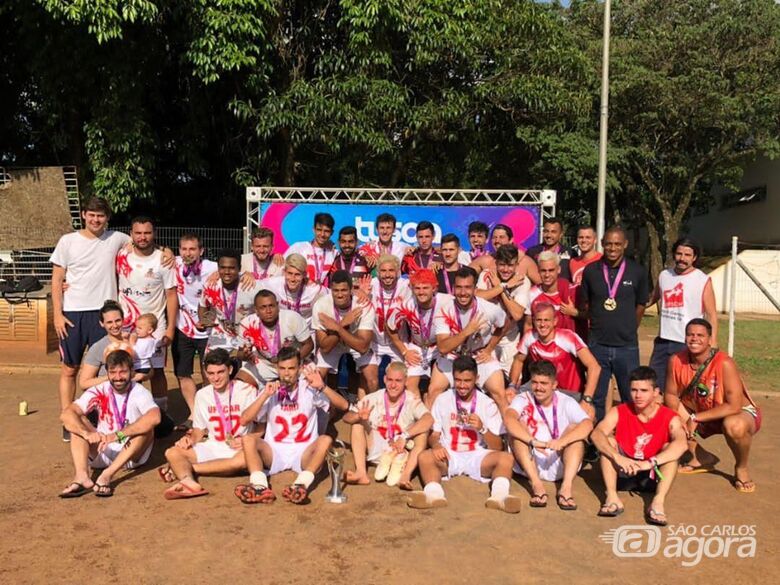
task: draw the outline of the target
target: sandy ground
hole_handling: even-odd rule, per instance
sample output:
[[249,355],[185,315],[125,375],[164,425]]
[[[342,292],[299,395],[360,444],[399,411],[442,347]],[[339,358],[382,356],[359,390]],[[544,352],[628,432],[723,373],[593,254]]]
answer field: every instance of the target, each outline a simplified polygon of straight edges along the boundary
[[[74,500],[61,500],[55,496],[73,477],[68,447],[61,442],[57,420],[56,372],[48,369],[37,373],[0,373],[0,457],[4,489],[0,490],[0,583],[184,583],[220,583],[253,580],[259,583],[530,583],[558,581],[613,583],[656,583],[666,577],[713,583],[775,582],[780,570],[774,555],[778,552],[777,506],[772,495],[778,479],[774,449],[780,437],[780,395],[756,395],[765,412],[765,423],[752,452],[752,470],[759,489],[752,495],[739,494],[729,485],[733,461],[721,437],[710,438],[704,445],[722,458],[714,474],[679,477],[666,508],[674,531],[681,525],[699,533],[714,525],[755,526],[755,558],[739,558],[733,545],[727,559],[703,557],[697,565],[685,568],[681,562],[694,560],[698,541],[687,543],[689,558],[664,558],[670,532],[661,532],[662,550],[650,558],[617,558],[611,546],[598,538],[604,531],[628,525],[644,526],[642,497],[625,494],[626,514],[614,520],[595,516],[603,494],[597,474],[587,466],[574,486],[579,510],[565,513],[552,504],[545,509],[526,509],[514,516],[484,509],[487,488],[462,477],[445,484],[450,507],[433,511],[416,511],[406,508],[403,493],[380,484],[347,488],[348,503],[336,506],[322,500],[330,485],[327,479],[312,492],[310,506],[297,507],[279,500],[271,506],[241,505],[231,492],[237,478],[203,478],[203,484],[212,494],[196,500],[169,502],[162,498],[164,486],[154,471],[169,440],[157,443],[150,466],[120,478],[114,498],[99,499],[90,495]],[[18,400],[26,399],[34,413],[24,418],[17,415]],[[183,412],[179,390],[172,391],[172,412]],[[525,484],[513,482],[512,491],[528,501]],[[279,488],[294,477],[287,472],[272,481]],[[708,549],[717,555],[719,542],[711,542]]]

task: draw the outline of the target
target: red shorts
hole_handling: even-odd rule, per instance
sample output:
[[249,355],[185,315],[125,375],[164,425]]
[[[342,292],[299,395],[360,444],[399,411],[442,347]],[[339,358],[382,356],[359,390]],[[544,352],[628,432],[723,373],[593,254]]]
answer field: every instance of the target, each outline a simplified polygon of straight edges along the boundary
[[[699,423],[696,429],[696,433],[703,439],[716,434],[723,434],[723,429],[722,418],[721,420]],[[751,415],[754,419],[755,423],[755,429],[754,434],[760,430],[762,423],[762,413],[760,408],[751,406],[742,407],[741,411]]]

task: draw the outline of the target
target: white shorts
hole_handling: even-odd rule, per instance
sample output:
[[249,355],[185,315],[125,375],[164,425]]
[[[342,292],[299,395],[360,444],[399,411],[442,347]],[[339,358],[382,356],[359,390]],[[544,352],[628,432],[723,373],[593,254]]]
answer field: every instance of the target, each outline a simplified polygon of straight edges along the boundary
[[430,378],[431,375],[432,363],[439,359],[440,355],[438,349],[434,344],[424,349],[410,343],[405,346],[411,350],[419,352],[422,357],[421,365],[411,366],[407,365],[408,372],[408,376],[425,377]]
[[386,346],[373,343],[372,346],[372,356],[368,365],[372,365],[379,366],[384,356],[390,357],[391,361],[398,361],[403,362],[403,358],[399,355],[393,346]]
[[491,478],[486,478],[481,475],[481,465],[483,460],[491,451],[478,446],[474,451],[456,452],[447,449],[448,459],[448,471],[446,479],[462,475],[464,475],[476,481],[487,483],[491,481]]
[[507,342],[505,338],[497,345],[496,352],[501,368],[506,375],[509,375],[514,358],[518,351],[516,342]]
[[294,443],[290,444],[284,443],[268,443],[272,450],[272,463],[270,469],[267,471],[268,475],[274,475],[287,470],[291,470],[297,473],[302,472],[301,460],[304,452],[314,441],[310,441],[306,443]]
[[[563,477],[564,466],[562,458],[558,452],[542,451],[538,449],[532,449],[531,454],[536,466],[541,480],[549,482],[560,481]],[[519,463],[515,461],[514,468],[514,472],[524,476],[526,475]]]
[[196,455],[196,459],[197,463],[204,463],[210,461],[222,459],[229,459],[235,456],[240,450],[236,450],[232,448],[224,441],[208,440],[193,445],[193,449]]
[[[501,364],[495,358],[486,362],[478,364],[478,371],[477,384],[481,389],[492,374],[498,372],[502,372]],[[453,361],[445,357],[439,357],[436,363],[437,367],[446,377],[450,387],[454,387],[454,380],[452,370]]]
[[241,372],[244,372],[254,379],[257,384],[258,388],[262,388],[267,382],[277,380],[278,378],[278,373],[276,369],[263,360],[261,360],[256,363],[249,361],[244,361],[242,364]]
[[[106,446],[104,450],[96,455],[94,459],[90,459],[89,464],[93,469],[104,469],[110,466],[125,446],[117,442],[112,442]],[[124,465],[125,469],[134,469],[141,466],[147,462],[150,456],[153,446],[153,440],[146,450],[137,461],[130,460]]]
[[342,345],[338,345],[330,352],[324,353],[319,350],[316,353],[316,366],[319,368],[328,368],[330,373],[335,374],[338,370],[339,361],[344,354],[349,353],[355,361],[358,370],[370,364],[374,353],[370,350],[366,353],[362,355],[353,350],[346,349]]
[[376,430],[373,428],[367,438],[367,444],[368,448],[367,457],[367,461],[373,463],[377,463],[383,454],[390,450],[390,446],[386,439]]

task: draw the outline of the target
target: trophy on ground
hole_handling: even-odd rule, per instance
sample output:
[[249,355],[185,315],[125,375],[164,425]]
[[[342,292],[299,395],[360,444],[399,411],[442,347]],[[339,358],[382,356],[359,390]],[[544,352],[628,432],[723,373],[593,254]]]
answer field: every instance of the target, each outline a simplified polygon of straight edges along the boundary
[[328,451],[326,456],[331,482],[331,487],[325,498],[327,502],[340,504],[347,502],[347,497],[343,491],[341,481],[344,464],[344,460],[346,456],[346,446],[341,440],[336,439],[331,447]]

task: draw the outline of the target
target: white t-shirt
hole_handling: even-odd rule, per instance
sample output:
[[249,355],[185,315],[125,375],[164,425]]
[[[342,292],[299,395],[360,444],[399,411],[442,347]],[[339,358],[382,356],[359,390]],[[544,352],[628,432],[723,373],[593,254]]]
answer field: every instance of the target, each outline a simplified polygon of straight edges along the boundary
[[[469,427],[464,427],[459,424],[459,416],[455,390],[451,389],[439,395],[434,402],[431,413],[434,419],[433,432],[441,433],[440,443],[451,451],[456,452],[475,451],[477,447],[488,448],[479,430]],[[502,420],[496,403],[485,394],[475,389],[472,396],[476,398],[473,412],[479,416],[485,428],[493,434],[498,435],[502,433]],[[471,413],[472,401],[465,402],[457,399],[461,410]]]
[[164,332],[167,323],[166,312],[166,291],[176,287],[175,271],[162,266],[162,251],[156,249],[148,256],[140,256],[135,253],[122,250],[116,255],[116,265],[119,289],[119,301],[125,313],[123,327],[131,330],[134,329],[137,318],[142,314],[153,313],[159,321],[157,332]]
[[374,343],[378,350],[379,355],[384,355],[392,353],[390,349],[392,344],[389,338],[385,332],[385,324],[388,320],[393,318],[393,314],[401,303],[413,296],[410,290],[408,280],[399,278],[394,290],[386,291],[377,277],[372,279],[371,288],[371,293],[372,305],[376,314],[374,333]]
[[403,264],[403,259],[409,246],[393,238],[389,250],[383,248],[378,240],[367,243],[360,247],[361,251],[372,253],[377,256],[377,258],[384,254],[388,253],[398,258],[399,263]]
[[[434,321],[436,310],[441,304],[452,298],[448,295],[441,293],[436,293],[430,307],[425,310],[419,310],[415,296],[411,295],[402,301],[392,313],[388,320],[388,328],[398,332],[402,340],[409,342],[418,347],[429,346],[436,346],[436,339]],[[426,329],[427,335],[423,340],[422,328]]]
[[[466,341],[466,350],[471,355],[488,344],[495,329],[503,327],[507,316],[502,309],[495,304],[475,296],[468,310],[461,309],[455,301],[454,297],[450,297],[438,307],[434,319],[435,335],[456,335],[471,322],[471,318],[478,319],[480,315],[484,316],[485,324]],[[447,357],[454,360],[460,354],[457,350],[450,353]]]
[[280,309],[276,327],[268,329],[257,314],[248,315],[240,322],[239,331],[240,337],[252,344],[254,350],[251,357],[253,363],[263,362],[273,368],[273,361],[281,348],[291,346],[299,346],[311,338],[312,333],[305,321],[301,316],[291,311]]
[[[393,427],[393,435],[397,436],[407,430],[429,412],[422,401],[409,391],[405,391],[403,395],[395,404],[390,405],[389,421],[386,415],[385,400],[386,390],[382,389],[367,395],[361,402],[359,406],[373,407],[368,420],[370,427],[380,433],[383,438],[388,439],[388,428],[391,423]],[[402,406],[399,414],[398,405]]]
[[255,258],[253,253],[249,252],[241,255],[241,272],[248,272],[252,274],[256,280],[260,280],[280,275],[284,273],[284,265],[278,265],[273,260],[273,255],[270,255],[266,261],[268,265],[263,267]]
[[[152,409],[158,408],[150,392],[144,386],[134,381],[129,391],[121,394],[114,392],[110,382],[106,381],[85,391],[74,403],[86,414],[94,410],[98,413],[97,432],[107,434],[120,430],[126,426],[135,422]],[[127,424],[122,426],[119,422],[123,409]],[[116,401],[116,406],[111,398],[112,393]]]
[[[326,327],[320,323],[319,313],[324,313],[336,319],[337,314],[333,300],[332,295],[328,294],[319,298],[314,305],[312,313],[312,330],[318,330],[325,331]],[[361,317],[352,322],[348,328],[353,335],[358,331],[363,330],[373,331],[375,326],[376,317],[374,309],[370,306],[364,308]],[[359,301],[353,297],[352,302],[351,309],[347,310],[338,309],[338,321],[342,318],[351,310],[360,306]],[[332,351],[348,350],[341,341]]]
[[143,369],[147,369],[151,368],[151,359],[161,342],[152,335],[145,338],[141,338],[137,339],[133,346],[133,350],[135,354],[134,359],[134,367],[136,370]]
[[303,241],[292,244],[284,254],[285,258],[294,253],[302,255],[307,261],[307,274],[310,282],[319,284],[323,284],[329,274],[337,252],[331,241],[326,248],[315,247],[311,241]]
[[672,269],[667,269],[660,273],[658,280],[660,295],[660,338],[685,343],[685,327],[692,318],[700,318],[704,316],[703,294],[710,277],[698,268],[689,273],[682,275],[678,274]]
[[[206,285],[199,301],[199,306],[214,310],[217,316],[216,324],[209,329],[207,349],[212,350],[217,348],[232,349],[242,345],[238,334],[238,325],[243,318],[254,313],[254,297],[262,287],[257,282],[251,290],[242,290],[240,283],[237,284],[235,311],[228,315],[227,310],[235,291],[224,291],[222,280],[218,279],[215,283]],[[231,331],[229,327],[223,326],[223,322],[235,324],[235,331]]]
[[98,238],[87,238],[77,231],[61,236],[50,258],[50,262],[65,269],[68,287],[63,296],[63,311],[82,311],[99,310],[106,300],[117,300],[117,284],[115,276],[115,262],[118,253],[130,238],[125,234],[113,231],[106,231]]
[[290,310],[300,315],[306,320],[307,324],[311,327],[312,312],[312,308],[316,300],[329,292],[329,289],[308,281],[298,292],[293,293],[287,290],[285,282],[284,275],[263,280],[259,282],[259,289],[267,289],[274,293],[279,304],[280,308]]
[[[514,398],[509,407],[518,413],[519,419],[527,428],[532,437],[541,442],[547,442],[553,439],[552,432],[555,427],[556,417],[553,416],[553,403],[546,407],[537,406],[532,392],[524,392],[519,394]],[[557,421],[559,438],[570,424],[578,424],[589,417],[580,406],[576,400],[556,390],[553,395],[557,400]],[[539,407],[544,414],[544,418],[539,414]]]
[[278,393],[274,395],[263,404],[258,415],[258,421],[267,423],[265,434],[265,440],[271,444],[309,444],[318,438],[318,423],[317,410],[328,411],[330,407],[329,399],[323,392],[319,392],[310,387],[305,378],[301,378],[298,383],[297,389],[293,391],[295,402],[289,403],[281,403]]
[[[511,299],[525,309],[530,305],[529,293],[531,286],[530,279],[526,277],[521,284],[508,292]],[[517,321],[512,321],[508,331],[500,341],[500,345],[512,345],[516,344],[520,336],[520,332]],[[488,271],[484,271],[480,273],[478,280],[477,288],[483,290],[488,290],[494,287],[496,283],[493,282],[492,277]],[[499,301],[500,297],[496,297],[492,302],[503,308]]]
[[[219,394],[219,400],[223,413],[220,417],[212,384],[202,388],[196,393],[193,410],[193,428],[206,430],[208,434],[208,440],[224,442],[229,434],[235,438],[246,434],[251,431],[251,427],[240,425],[240,414],[254,402],[256,395],[254,388],[240,381],[232,381],[232,398],[228,389]],[[225,429],[226,424],[230,425],[230,430]]]
[[206,259],[202,259],[199,275],[191,274],[184,276],[185,267],[181,257],[176,256],[176,269],[177,293],[179,304],[179,309],[177,317],[177,327],[186,337],[197,339],[204,339],[208,337],[208,331],[200,331],[195,326],[198,322],[198,307],[206,279],[218,269],[217,263]]

